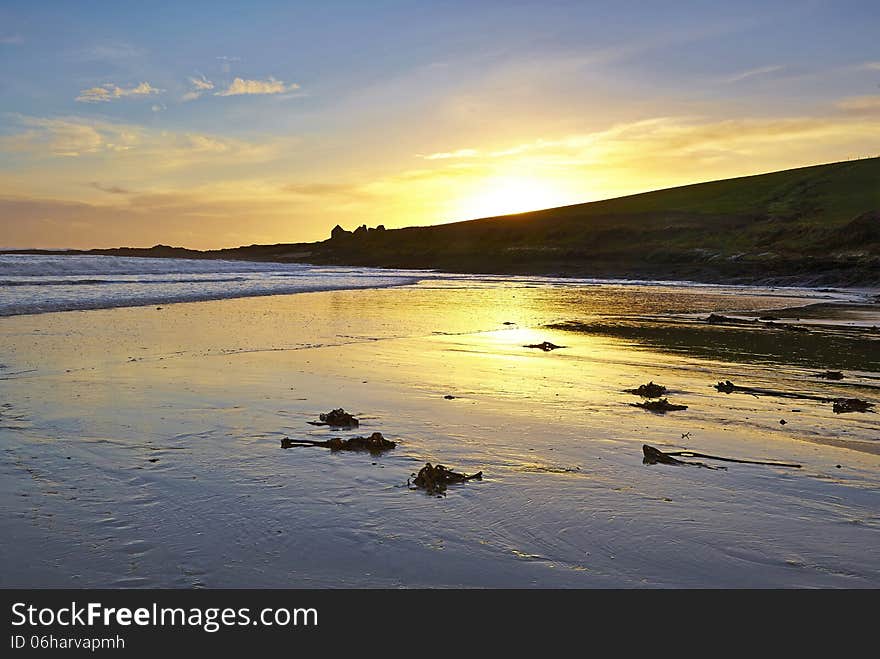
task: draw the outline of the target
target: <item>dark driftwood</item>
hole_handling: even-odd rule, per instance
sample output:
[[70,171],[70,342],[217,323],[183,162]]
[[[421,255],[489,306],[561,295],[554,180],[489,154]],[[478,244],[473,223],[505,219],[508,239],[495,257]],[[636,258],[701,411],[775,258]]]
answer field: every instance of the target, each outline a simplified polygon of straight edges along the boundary
[[375,454],[395,448],[396,442],[384,438],[381,433],[375,432],[368,437],[356,437],[348,439],[334,438],[327,440],[294,440],[287,438],[281,439],[281,447],[285,449],[304,446],[311,447],[321,447],[328,448],[332,451],[368,451]]
[[829,402],[833,399],[824,396],[820,396],[809,394],[805,394],[760,388],[735,385],[729,380],[725,380],[713,385],[716,390],[722,393],[728,394],[733,393],[746,393],[755,396],[763,395],[802,400],[812,400],[822,402]]
[[656,464],[679,465],[686,465],[697,466],[715,470],[725,470],[727,467],[718,467],[699,462],[689,462],[676,459],[673,453],[665,453],[649,445],[643,445],[643,463],[650,465]]
[[462,483],[466,481],[475,479],[480,480],[482,477],[482,471],[472,475],[458,473],[442,465],[433,466],[431,463],[427,463],[417,474],[412,474],[411,479],[407,484],[420,489],[424,489],[428,494],[434,494],[443,495],[450,484]]
[[795,468],[802,468],[801,464],[748,460],[722,457],[685,450],[683,451],[663,452],[656,448],[648,445],[643,445],[643,451],[644,455],[643,462],[646,464],[662,464],[677,465],[686,464],[700,466],[712,469],[717,469],[720,467],[712,467],[703,463],[687,462],[675,459],[678,457],[697,458],[744,464],[749,464],[780,467]]

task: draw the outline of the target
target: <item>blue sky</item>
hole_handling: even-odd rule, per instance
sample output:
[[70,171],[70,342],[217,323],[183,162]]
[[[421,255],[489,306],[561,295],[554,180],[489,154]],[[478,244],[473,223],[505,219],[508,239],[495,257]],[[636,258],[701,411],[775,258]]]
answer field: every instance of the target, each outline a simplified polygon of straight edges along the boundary
[[204,247],[252,242],[320,239],[334,223],[424,224],[605,197],[659,187],[880,152],[880,2],[305,2],[22,2],[0,1],[0,207],[1,244],[46,246],[168,242]]

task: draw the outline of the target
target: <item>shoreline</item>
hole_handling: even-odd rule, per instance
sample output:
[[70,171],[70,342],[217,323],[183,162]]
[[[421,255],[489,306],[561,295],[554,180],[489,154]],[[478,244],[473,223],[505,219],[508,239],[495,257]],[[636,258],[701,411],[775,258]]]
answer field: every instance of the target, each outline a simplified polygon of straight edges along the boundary
[[[0,434],[6,447],[0,459],[3,536],[15,540],[0,547],[0,583],[6,586],[203,587],[878,587],[880,567],[870,556],[880,534],[880,455],[852,449],[874,439],[877,414],[833,416],[824,404],[720,394],[710,386],[718,378],[759,385],[801,381],[805,369],[680,355],[618,338],[548,330],[551,321],[660,303],[639,290],[519,288],[442,289],[413,286],[173,304],[163,311],[134,307],[1,318],[5,371],[36,370],[1,381]],[[641,464],[644,443],[665,451],[687,449],[723,456],[804,464],[796,473],[777,467],[730,465],[728,471]],[[792,298],[727,296],[685,288],[655,291],[672,310],[715,309],[719,300],[744,309],[789,304]],[[483,480],[450,487],[443,500],[407,488],[406,481],[428,460],[467,473],[484,472]],[[282,449],[282,438],[325,440],[376,432],[399,444],[380,456],[310,448]],[[623,390],[652,379],[669,387],[669,399],[689,409],[660,416],[631,406],[639,399]],[[360,428],[348,433],[310,425],[318,414],[340,406],[359,416]],[[568,347],[547,353],[522,347],[546,340]],[[831,431],[849,447],[815,443]]]
[[[545,263],[538,261],[531,265],[513,264],[486,265],[485,258],[472,260],[462,265],[448,259],[401,260],[373,259],[362,253],[340,255],[335,253],[331,240],[312,243],[281,245],[262,245],[203,251],[177,247],[157,246],[146,248],[108,248],[81,250],[10,249],[0,251],[0,255],[88,256],[112,256],[138,258],[209,260],[291,264],[319,267],[369,268],[379,270],[424,271],[464,275],[553,277],[563,279],[593,279],[605,281],[642,281],[764,287],[876,289],[880,276],[880,259],[872,258],[862,261],[854,261],[849,258],[824,260],[808,257],[797,259],[745,259],[710,262],[662,261],[653,266],[646,264],[650,261],[584,264],[580,262]],[[317,248],[320,256],[311,254]]]

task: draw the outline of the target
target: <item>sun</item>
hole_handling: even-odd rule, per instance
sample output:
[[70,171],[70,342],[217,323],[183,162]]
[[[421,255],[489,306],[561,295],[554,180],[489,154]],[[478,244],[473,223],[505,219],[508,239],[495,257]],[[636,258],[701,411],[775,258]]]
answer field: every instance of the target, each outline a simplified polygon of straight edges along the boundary
[[499,176],[482,181],[477,185],[474,193],[461,201],[457,217],[461,219],[471,219],[519,213],[574,203],[569,193],[560,186],[552,182],[526,176]]

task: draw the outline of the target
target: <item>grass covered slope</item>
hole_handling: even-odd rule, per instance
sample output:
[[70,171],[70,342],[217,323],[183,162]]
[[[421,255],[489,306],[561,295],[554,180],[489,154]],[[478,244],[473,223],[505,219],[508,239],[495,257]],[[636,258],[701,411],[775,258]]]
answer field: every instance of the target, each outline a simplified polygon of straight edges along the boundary
[[670,276],[714,280],[790,280],[862,284],[877,283],[880,257],[880,157],[824,165],[674,188],[619,198],[521,214],[427,227],[415,227],[330,240],[311,246],[310,256],[315,262],[435,268],[472,271],[574,274],[593,276]]

